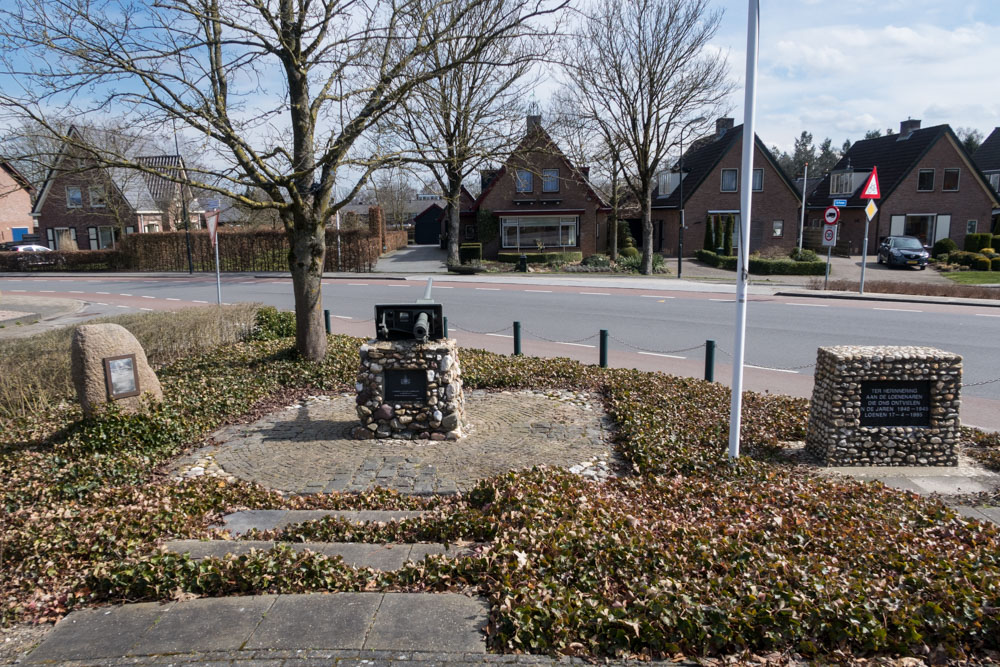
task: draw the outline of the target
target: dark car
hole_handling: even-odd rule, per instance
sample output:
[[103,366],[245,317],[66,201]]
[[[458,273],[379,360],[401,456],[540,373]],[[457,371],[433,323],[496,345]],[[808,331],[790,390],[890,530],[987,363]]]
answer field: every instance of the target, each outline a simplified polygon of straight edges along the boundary
[[879,246],[877,260],[879,264],[886,263],[889,267],[898,266],[912,266],[924,271],[929,259],[929,253],[918,238],[910,236],[889,236],[884,239]]

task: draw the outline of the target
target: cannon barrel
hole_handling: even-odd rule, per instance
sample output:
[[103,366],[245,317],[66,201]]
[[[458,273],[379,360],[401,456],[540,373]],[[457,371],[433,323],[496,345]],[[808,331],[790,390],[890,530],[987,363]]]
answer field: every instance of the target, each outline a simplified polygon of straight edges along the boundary
[[428,314],[425,312],[420,312],[413,329],[414,337],[425,342],[428,338],[430,327]]

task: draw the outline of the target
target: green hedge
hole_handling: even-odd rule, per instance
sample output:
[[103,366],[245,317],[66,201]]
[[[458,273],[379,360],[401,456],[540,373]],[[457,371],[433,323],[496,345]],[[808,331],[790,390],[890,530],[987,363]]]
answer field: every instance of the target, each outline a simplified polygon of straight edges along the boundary
[[936,258],[946,254],[952,253],[958,250],[957,244],[951,238],[943,238],[934,243],[932,251],[932,256],[936,257]]
[[462,243],[459,248],[459,259],[461,264],[464,264],[472,262],[481,262],[482,258],[482,243]]
[[[749,261],[748,272],[755,275],[825,275],[826,263],[822,261],[797,261],[790,259],[771,259],[756,257],[751,257]],[[714,267],[730,270],[735,270],[737,265],[737,257],[720,256],[713,252],[705,250],[697,250],[696,258]]]
[[[573,252],[565,252],[523,253],[527,258],[527,262],[532,264],[551,263],[569,263],[582,261],[582,252],[575,251]],[[498,261],[508,263],[517,263],[522,253],[514,252],[498,253]]]
[[991,262],[990,258],[983,255],[975,255],[972,260],[971,267],[973,270],[980,271],[991,271]]
[[949,262],[965,266],[972,266],[973,262],[975,258],[981,256],[977,253],[965,251],[956,251],[948,254]]
[[991,233],[976,233],[974,234],[967,234],[965,238],[965,243],[964,250],[971,252],[978,252],[984,248],[991,247],[993,236]]
[[1000,271],[1000,257],[995,257],[991,259],[991,271]]
[[1000,252],[1000,235],[994,235],[991,241],[991,247],[998,252]]

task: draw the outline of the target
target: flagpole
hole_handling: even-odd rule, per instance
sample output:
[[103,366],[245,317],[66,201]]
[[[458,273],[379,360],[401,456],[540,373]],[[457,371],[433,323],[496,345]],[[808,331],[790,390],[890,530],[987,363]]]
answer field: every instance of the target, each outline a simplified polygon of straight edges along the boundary
[[729,444],[729,459],[736,460],[740,453],[740,436],[747,299],[747,274],[752,194],[753,153],[755,148],[755,113],[756,95],[755,80],[757,71],[759,23],[759,0],[749,0],[748,17],[744,119],[742,142],[741,213],[737,263],[736,306],[736,328],[734,345]]

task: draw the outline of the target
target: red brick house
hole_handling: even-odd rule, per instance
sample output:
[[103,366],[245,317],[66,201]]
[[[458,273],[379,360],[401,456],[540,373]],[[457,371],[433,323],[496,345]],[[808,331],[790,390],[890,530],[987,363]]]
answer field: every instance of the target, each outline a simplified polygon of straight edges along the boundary
[[25,177],[18,172],[9,162],[0,160],[0,244],[21,240],[23,236],[34,233],[34,224],[31,214],[32,204],[31,197],[34,190]]
[[997,195],[949,126],[941,125],[921,129],[919,119],[901,122],[900,133],[856,142],[807,199],[807,217],[811,226],[820,227],[823,211],[837,199],[847,200],[847,206],[841,207],[840,244],[851,254],[861,254],[863,245],[866,200],[858,197],[873,168],[877,167],[881,198],[875,201],[878,211],[870,224],[867,254],[875,254],[880,239],[889,235],[908,235],[918,237],[926,246],[944,238],[950,238],[963,248],[966,233],[990,232],[992,211],[998,207]]
[[[987,179],[995,194],[1000,192],[1000,128],[995,128],[973,155],[973,160]],[[992,230],[994,234],[1000,233],[1000,226],[998,222],[1000,218],[1000,210],[994,208]]]
[[[156,232],[183,229],[182,191],[186,198],[187,212],[193,228],[199,228],[201,208],[189,191],[160,174],[185,169],[182,158],[175,155],[160,155],[132,158],[145,169],[107,168],[99,167],[84,151],[68,144],[62,149],[55,165],[49,172],[31,214],[35,219],[43,244],[55,250],[97,249],[113,247],[123,234]],[[71,138],[80,139],[75,129],[70,128]]]
[[[549,251],[577,251],[586,256],[604,251],[607,246],[606,218],[610,209],[589,182],[585,171],[574,166],[541,125],[541,116],[527,116],[525,135],[501,169],[483,174],[483,189],[472,210],[463,213],[463,242],[476,241],[483,244],[483,257],[493,259],[501,252],[535,251],[539,248]],[[481,212],[492,213],[493,220],[485,224]]]
[[[654,250],[676,258],[678,251],[681,199],[682,194],[687,229],[684,234],[684,256],[690,256],[703,247],[706,224],[733,216],[735,223],[733,245],[738,245],[735,237],[739,232],[742,147],[742,125],[734,127],[732,118],[719,118],[716,123],[716,135],[699,140],[686,152],[683,161],[684,177],[681,189],[679,165],[658,175],[657,187],[653,194],[652,213],[654,228]],[[759,137],[755,137],[752,209],[749,251],[753,252],[774,247],[790,250],[798,245],[798,231],[801,203],[800,194],[795,185],[783,171]]]

